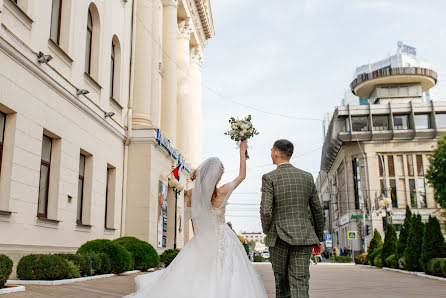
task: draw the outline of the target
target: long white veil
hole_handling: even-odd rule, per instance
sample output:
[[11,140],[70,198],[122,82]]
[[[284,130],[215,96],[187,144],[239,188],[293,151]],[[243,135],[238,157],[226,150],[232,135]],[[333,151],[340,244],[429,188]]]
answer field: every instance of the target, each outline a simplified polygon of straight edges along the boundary
[[209,218],[209,212],[212,208],[212,204],[211,200],[213,192],[217,182],[224,170],[224,167],[221,161],[215,156],[204,161],[197,170],[191,201],[192,214],[192,218],[194,221],[194,227],[200,229],[200,225],[207,224],[204,221]]

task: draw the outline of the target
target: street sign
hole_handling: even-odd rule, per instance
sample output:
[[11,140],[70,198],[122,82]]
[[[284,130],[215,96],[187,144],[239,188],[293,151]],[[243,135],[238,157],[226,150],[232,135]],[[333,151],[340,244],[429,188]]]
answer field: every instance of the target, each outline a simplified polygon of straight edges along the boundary
[[347,232],[348,240],[357,240],[357,231],[349,231]]
[[330,234],[326,234],[324,235],[325,237],[325,241],[329,241],[327,240],[331,241],[332,239],[332,235]]
[[332,248],[332,240],[326,240],[325,242],[326,248]]

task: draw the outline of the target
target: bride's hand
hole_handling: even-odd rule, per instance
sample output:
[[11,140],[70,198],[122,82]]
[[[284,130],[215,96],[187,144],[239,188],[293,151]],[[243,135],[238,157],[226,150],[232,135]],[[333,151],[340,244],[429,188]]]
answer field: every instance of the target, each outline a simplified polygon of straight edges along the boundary
[[248,145],[247,143],[247,139],[245,139],[245,140],[241,142],[240,147],[240,154],[243,154],[244,155],[247,150]]

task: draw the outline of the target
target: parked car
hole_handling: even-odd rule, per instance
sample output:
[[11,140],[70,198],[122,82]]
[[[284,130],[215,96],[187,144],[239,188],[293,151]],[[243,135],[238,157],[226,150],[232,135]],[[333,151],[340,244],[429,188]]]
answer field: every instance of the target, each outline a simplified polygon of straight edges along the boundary
[[269,250],[265,250],[262,252],[262,255],[265,259],[269,259],[270,258],[270,254]]

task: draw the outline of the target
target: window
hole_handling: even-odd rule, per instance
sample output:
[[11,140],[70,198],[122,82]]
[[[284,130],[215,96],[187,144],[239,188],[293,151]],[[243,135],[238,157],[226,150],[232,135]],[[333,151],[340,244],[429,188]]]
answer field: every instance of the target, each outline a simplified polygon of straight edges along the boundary
[[87,28],[86,43],[85,63],[85,72],[89,74],[91,74],[91,65],[92,49],[93,29],[93,21],[90,9],[88,12]]
[[106,189],[105,206],[105,220],[104,227],[107,228],[107,224],[108,202],[108,198],[109,180],[110,170],[111,169],[107,168],[106,179]]
[[352,130],[355,131],[367,131],[369,130],[368,125],[368,118],[366,117],[352,117]]
[[378,159],[379,171],[379,176],[382,177],[383,177],[383,163],[384,161],[382,157],[381,159],[381,155],[378,155]]
[[419,114],[414,116],[415,121],[415,125],[416,129],[429,129],[430,127],[430,123],[429,114]]
[[355,199],[355,207],[356,209],[360,209],[361,194],[361,183],[360,168],[359,159],[357,158],[353,158],[352,164],[353,168],[354,189]]
[[389,177],[395,177],[395,172],[394,161],[394,157],[391,155],[387,156],[387,157],[389,172]]
[[392,207],[394,208],[398,208],[397,188],[396,184],[396,180],[394,179],[390,179],[390,192],[392,203]]
[[404,164],[403,157],[402,155],[398,155],[397,157],[398,169],[399,173],[397,174],[400,176],[404,176]]
[[418,183],[419,195],[420,208],[427,208],[426,194],[425,185],[425,181],[422,177],[421,179],[418,179]]
[[423,164],[422,155],[416,155],[417,171],[417,175],[420,176],[424,176],[424,171]]
[[38,204],[38,208],[37,213],[39,217],[47,218],[48,204],[49,183],[50,179],[51,156],[52,146],[52,139],[45,135],[43,135],[42,146],[41,160],[40,175],[39,187]]
[[407,162],[408,172],[408,176],[414,176],[414,172],[413,159],[412,155],[407,155]]
[[441,113],[443,114],[436,114],[436,119],[437,127],[440,128],[446,128],[446,113]]
[[349,118],[346,118],[345,121],[345,130],[346,132],[350,132],[350,123]]
[[62,0],[52,0],[52,8],[51,21],[50,36],[51,40],[57,44],[60,44],[60,35],[61,25],[62,5]]
[[388,116],[373,116],[373,126],[374,130],[379,131],[387,130],[389,129],[389,125]]
[[416,195],[416,191],[415,180],[413,179],[409,179],[409,189],[411,205],[412,208],[418,208],[417,205]]
[[115,70],[115,46],[113,42],[112,41],[111,54],[111,58],[110,81],[110,97],[113,98],[114,98],[114,88]]
[[6,114],[0,112],[0,171],[1,173],[1,169],[3,152],[4,136],[5,130]]
[[394,120],[394,129],[397,130],[406,130],[410,128],[409,125],[409,116],[407,115],[395,115],[393,116]]
[[78,224],[82,224],[83,203],[84,190],[85,182],[84,184],[85,178],[85,162],[86,158],[85,155],[81,154],[80,153],[79,168],[78,188],[78,192],[77,213],[77,222]]

